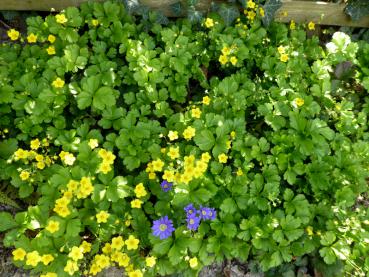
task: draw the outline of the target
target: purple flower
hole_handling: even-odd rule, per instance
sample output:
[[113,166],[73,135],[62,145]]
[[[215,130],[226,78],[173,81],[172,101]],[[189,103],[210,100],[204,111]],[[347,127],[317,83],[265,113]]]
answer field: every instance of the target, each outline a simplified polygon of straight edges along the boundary
[[187,228],[190,230],[196,231],[198,229],[201,219],[201,218],[196,216],[196,214],[190,214],[192,215],[188,215],[186,219],[187,223]]
[[192,203],[188,205],[183,209],[186,211],[188,217],[189,216],[193,214],[195,215],[197,212],[197,211],[194,207]]
[[170,189],[171,191],[171,189],[173,185],[174,184],[165,180],[161,183],[161,187],[164,192],[168,192]]
[[165,216],[155,221],[154,220],[152,228],[153,234],[153,235],[158,237],[161,239],[165,239],[171,236],[172,232],[176,229],[173,227],[173,223],[172,220],[168,219],[168,216]]
[[216,210],[214,208],[204,207],[200,207],[199,213],[201,218],[201,219],[208,220],[214,220],[216,217]]

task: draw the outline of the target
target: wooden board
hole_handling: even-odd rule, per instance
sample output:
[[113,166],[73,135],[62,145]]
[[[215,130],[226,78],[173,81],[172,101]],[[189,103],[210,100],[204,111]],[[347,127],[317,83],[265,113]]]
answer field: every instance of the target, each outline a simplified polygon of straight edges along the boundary
[[[312,21],[317,24],[328,25],[358,27],[365,27],[369,28],[369,16],[367,16],[358,21],[352,21],[349,16],[344,13],[345,4],[310,1],[282,0],[283,4],[276,14],[276,21],[285,22],[293,21],[300,23]],[[82,2],[89,1],[87,0],[0,0],[0,10],[31,10],[50,11],[52,10],[59,11],[69,6],[79,6]],[[147,5],[153,9],[162,11],[166,16],[174,16],[169,6],[179,0],[140,0],[141,4]],[[199,0],[197,7],[198,10],[203,11],[208,11],[211,1],[211,0]],[[103,0],[94,0],[97,1],[105,1]]]

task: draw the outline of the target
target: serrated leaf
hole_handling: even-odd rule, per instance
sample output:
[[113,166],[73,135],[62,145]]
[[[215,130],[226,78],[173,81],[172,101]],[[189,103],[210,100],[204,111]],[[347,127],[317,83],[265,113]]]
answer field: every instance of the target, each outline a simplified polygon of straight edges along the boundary
[[366,0],[350,0],[345,9],[345,11],[352,19],[352,20],[356,21],[360,19],[364,16],[365,16],[369,15],[369,8],[368,1]]
[[270,0],[268,1],[267,1],[263,8],[264,8],[265,16],[262,18],[263,24],[268,27],[273,20],[276,12],[282,5],[282,4],[281,0]]
[[6,212],[0,212],[0,231],[2,232],[13,228],[17,226],[18,226],[18,224],[13,218],[11,214]]
[[200,149],[204,151],[209,151],[213,146],[215,142],[215,139],[212,132],[208,130],[203,130],[198,133],[196,133],[194,140],[197,146],[199,146]]

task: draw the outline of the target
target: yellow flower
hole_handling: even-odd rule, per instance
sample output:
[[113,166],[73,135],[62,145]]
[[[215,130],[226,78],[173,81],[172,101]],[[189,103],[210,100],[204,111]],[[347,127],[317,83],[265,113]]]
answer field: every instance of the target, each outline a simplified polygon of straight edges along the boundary
[[29,179],[30,175],[31,174],[27,171],[23,170],[20,174],[21,175],[19,175],[22,181],[24,181],[28,179]]
[[306,229],[305,229],[308,235],[311,236],[313,235],[313,227],[311,226],[307,226]]
[[59,229],[59,225],[61,224],[57,221],[51,220],[48,222],[48,224],[45,229],[51,233],[54,233],[58,231]]
[[30,142],[30,145],[31,149],[37,150],[40,146],[41,144],[38,138],[35,139]]
[[255,7],[255,3],[251,0],[249,0],[247,3],[247,7],[251,9],[254,9]]
[[230,62],[233,63],[231,64],[235,66],[237,63],[238,59],[234,56],[233,55],[230,59]]
[[164,163],[161,159],[157,159],[153,161],[152,162],[153,171],[160,171],[158,172],[162,171],[164,164]]
[[224,46],[221,51],[223,55],[227,56],[228,55],[230,54],[231,50],[229,47],[225,46]]
[[39,162],[44,160],[44,158],[41,154],[37,154],[35,157],[35,160]]
[[315,30],[315,23],[311,21],[308,23],[308,29],[311,30]]
[[137,184],[134,190],[136,197],[139,198],[143,197],[147,195],[147,193],[143,184],[144,183],[141,183]]
[[7,34],[10,39],[14,41],[18,39],[20,35],[20,34],[17,30],[13,29],[11,29],[7,31]]
[[55,16],[57,24],[58,23],[63,24],[67,22],[68,21],[65,15],[63,14],[59,14]]
[[54,43],[56,39],[57,38],[53,35],[52,34],[48,35],[48,40],[50,43]]
[[169,131],[168,136],[168,137],[170,141],[174,141],[174,140],[178,139],[178,132],[176,131]]
[[109,257],[105,255],[101,254],[103,255],[96,255],[96,264],[102,269],[108,267],[110,264]]
[[296,26],[295,22],[293,21],[295,20],[291,20],[290,24],[290,28],[291,30],[295,30]]
[[44,254],[46,255],[42,255],[41,260],[44,265],[47,265],[54,260],[54,257],[50,254]]
[[12,251],[13,258],[15,261],[20,260],[22,261],[26,255],[27,254],[25,250],[22,248],[18,248]]
[[236,132],[234,131],[233,130],[230,134],[230,135],[233,140],[236,136]]
[[289,58],[288,54],[281,54],[280,59],[280,61],[285,62],[287,62]]
[[50,55],[55,55],[56,54],[55,47],[53,46],[49,46],[46,50],[49,56]]
[[111,151],[106,151],[106,153],[104,157],[103,156],[103,161],[106,163],[111,164],[109,165],[113,164],[116,157]]
[[81,245],[80,244],[80,248],[82,248],[82,252],[85,253],[87,253],[91,251],[91,245],[92,247],[91,243],[86,242],[88,241],[83,241]]
[[253,11],[248,11],[247,14],[247,18],[251,21],[253,21],[256,15],[257,14]]
[[128,266],[130,261],[130,257],[127,254],[123,253],[119,253],[119,256],[117,257],[117,261],[120,267],[121,266],[126,267]]
[[220,163],[227,163],[228,157],[226,154],[222,153],[223,154],[218,155],[218,159]]
[[56,273],[50,272],[48,272],[45,274],[40,275],[40,277],[58,277]]
[[70,180],[67,185],[67,189],[72,192],[76,190],[77,190],[79,184],[80,183],[74,180]]
[[69,254],[68,253],[68,257],[72,259],[73,261],[77,261],[81,259],[83,259],[83,248],[75,246],[73,246]]
[[93,19],[92,22],[91,22],[94,27],[98,26],[99,22],[97,19]]
[[104,173],[102,174],[106,174],[112,170],[111,166],[109,165],[111,164],[104,163],[104,162],[100,164],[99,167],[98,171]]
[[61,88],[63,87],[65,83],[64,80],[60,79],[62,78],[57,77],[52,83],[52,85],[56,88]]
[[288,16],[288,12],[287,11],[283,11],[282,14],[283,17],[287,17]]
[[29,253],[27,253],[26,258],[26,265],[30,265],[31,266],[36,267],[37,265],[41,260],[41,258],[38,252],[37,251],[33,251]]
[[42,161],[36,163],[38,164],[36,165],[38,169],[42,169],[41,170],[45,168],[45,163]]
[[68,273],[69,275],[73,275],[74,273],[78,271],[78,266],[77,262],[70,260],[68,260],[66,266],[64,267],[64,271]]
[[27,39],[28,43],[35,43],[37,40],[37,35],[34,35],[32,32],[31,34],[27,36]]
[[219,60],[219,62],[223,65],[227,63],[228,61],[228,57],[224,55],[220,55]]
[[183,135],[186,140],[190,140],[193,136],[194,137],[196,132],[195,128],[194,128],[190,126],[189,126],[184,130]]
[[196,268],[198,265],[198,261],[196,257],[194,257],[190,259],[189,262],[191,268]]
[[163,179],[168,181],[169,182],[173,182],[175,178],[174,172],[170,170],[165,170],[163,175],[162,178]]
[[174,160],[175,159],[179,157],[180,156],[179,151],[179,147],[170,147],[167,155],[172,159]]
[[206,152],[202,154],[201,159],[202,161],[206,162],[206,163],[210,161],[211,157],[209,153],[207,152]]
[[206,18],[205,22],[205,26],[208,28],[210,28],[214,26],[214,22],[213,19],[209,18]]
[[243,172],[241,168],[238,168],[237,173],[236,171],[237,176],[242,176],[243,174]]
[[134,250],[138,248],[139,240],[137,239],[132,235],[130,235],[128,239],[125,241],[125,245],[126,245],[128,250]]
[[146,266],[151,267],[153,267],[156,263],[156,257],[152,256],[149,256],[145,258],[145,262]]
[[114,237],[111,244],[112,248],[118,250],[118,251],[121,250],[124,245],[124,241],[122,237],[123,236],[117,236],[119,237]]
[[131,208],[141,208],[141,204],[144,203],[139,199],[134,199],[136,200],[132,200],[131,203]]
[[97,215],[96,213],[97,223],[106,223],[108,218],[109,218],[110,214],[105,211],[100,211]]
[[21,149],[16,150],[14,154],[15,156],[15,158],[16,160],[21,159],[27,159],[29,155],[29,152],[20,148]]
[[128,277],[142,277],[143,275],[141,271],[142,270],[137,269],[136,270],[128,272]]
[[191,111],[191,113],[192,117],[196,118],[200,118],[201,117],[201,113],[202,113],[200,109],[198,108],[193,108]]
[[67,153],[64,157],[64,159],[63,160],[65,164],[69,165],[73,165],[76,159],[72,153]]
[[211,101],[210,97],[206,96],[204,96],[202,100],[202,103],[205,105],[209,105]]
[[285,49],[282,45],[277,48],[277,49],[279,53],[280,54],[284,54],[285,53]]
[[304,99],[300,98],[296,98],[295,101],[296,105],[299,107],[303,106],[304,104]]
[[105,254],[110,254],[112,252],[112,248],[110,243],[105,243],[104,247],[102,248],[102,252]]
[[67,206],[55,205],[54,209],[52,210],[54,211],[59,215],[62,217],[67,217],[70,213],[70,211],[68,207]]
[[150,172],[149,174],[149,178],[150,180],[154,180],[156,178],[156,174],[154,172]]
[[260,6],[259,11],[260,14],[263,18],[265,16],[265,12],[263,8],[261,7]]
[[98,148],[98,140],[96,139],[90,139],[88,143],[89,147],[92,149],[96,148],[97,146]]

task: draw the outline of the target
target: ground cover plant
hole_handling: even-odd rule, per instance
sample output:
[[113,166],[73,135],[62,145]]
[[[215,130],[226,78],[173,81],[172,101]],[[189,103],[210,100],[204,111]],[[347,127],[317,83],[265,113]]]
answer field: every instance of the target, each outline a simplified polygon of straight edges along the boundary
[[321,268],[339,274],[367,275],[369,271],[369,227],[368,208],[362,203],[368,192],[369,138],[367,115],[369,111],[369,45],[364,42],[354,42],[344,33],[336,32],[328,44],[322,45],[316,36],[306,36],[315,28],[314,21],[304,26],[273,23],[266,29],[261,23],[265,11],[249,0],[243,15],[232,24],[226,24],[218,14],[212,13],[200,23],[193,24],[186,18],[160,26],[154,14],[140,20],[128,15],[123,5],[112,2],[83,4],[80,9],[70,7],[60,14],[29,18],[27,36],[14,29],[8,29],[9,41],[0,46],[0,122],[3,139],[0,143],[0,179],[14,187],[19,198],[29,206],[15,215],[0,212],[0,231],[5,233],[3,245],[13,248],[14,264],[42,277],[94,275],[111,266],[123,267],[129,277],[180,274],[193,277],[206,265],[226,259],[254,260],[261,271],[275,272],[286,263],[303,261],[307,256],[322,261]]

